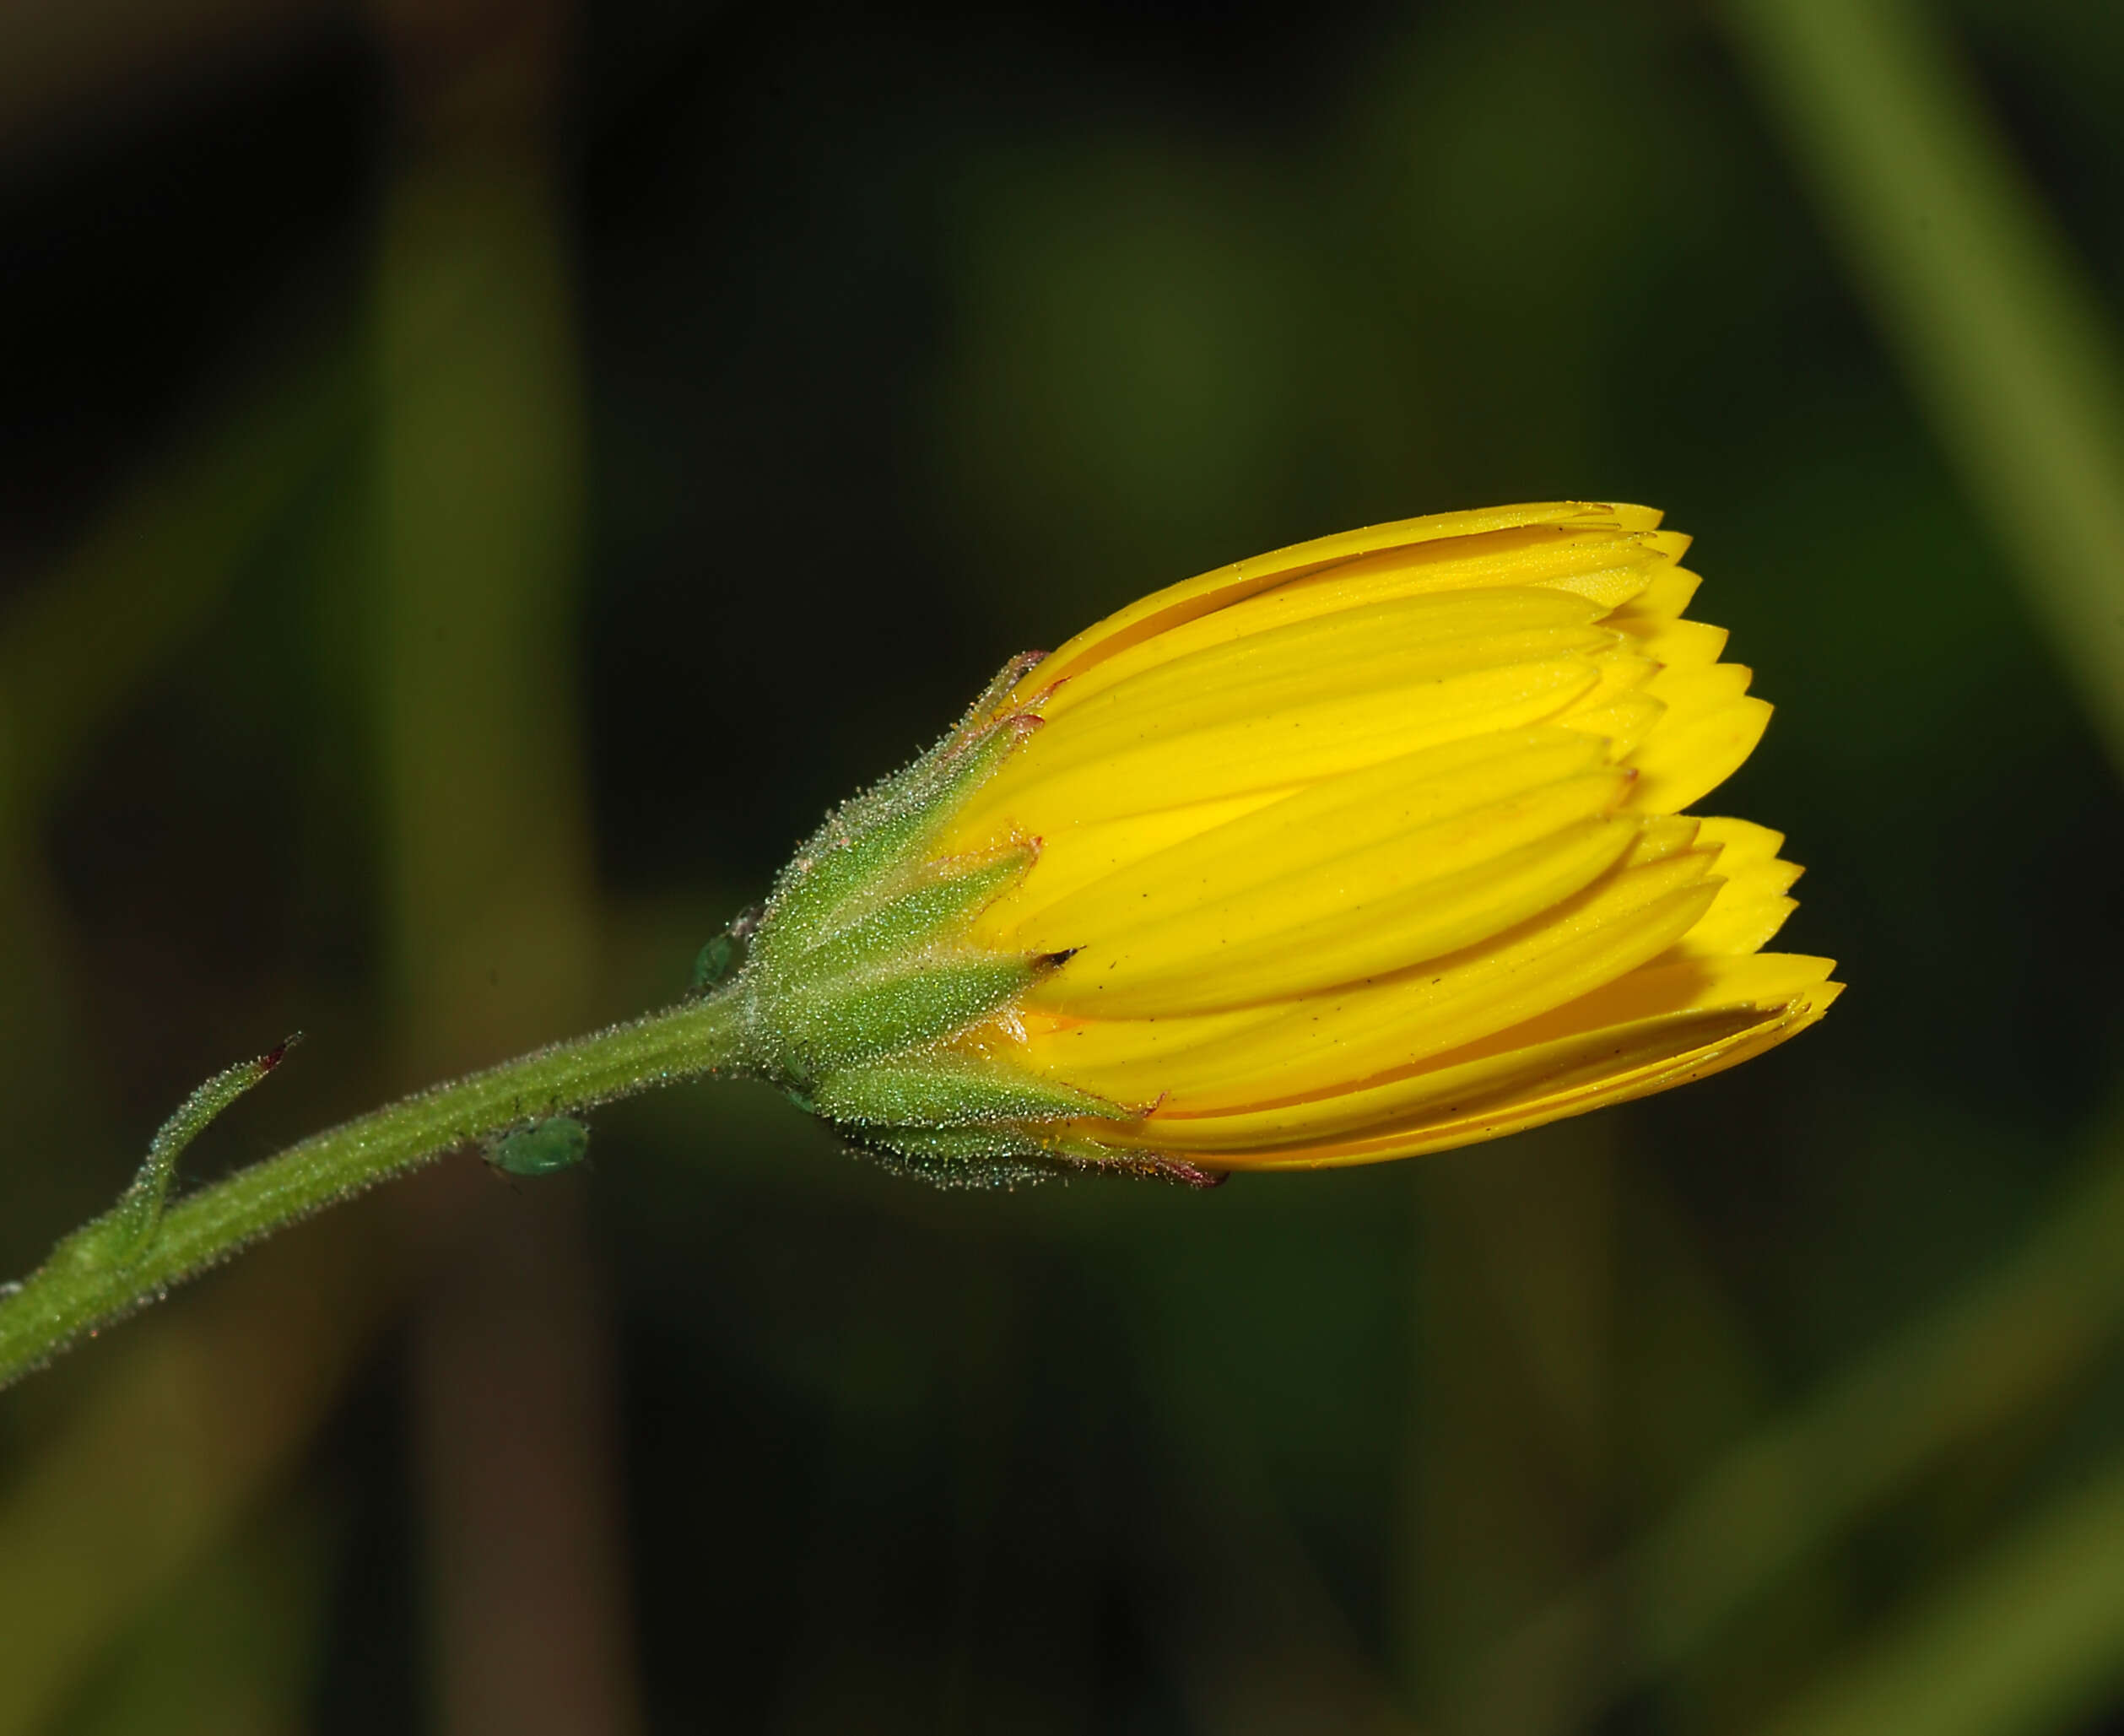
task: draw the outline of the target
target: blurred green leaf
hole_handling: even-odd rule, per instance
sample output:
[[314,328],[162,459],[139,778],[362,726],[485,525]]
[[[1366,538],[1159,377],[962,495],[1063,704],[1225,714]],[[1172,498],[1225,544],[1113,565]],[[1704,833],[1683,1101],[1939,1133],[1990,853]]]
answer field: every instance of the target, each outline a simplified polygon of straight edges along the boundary
[[2124,1463],[2120,1463],[2013,1529],[1986,1558],[1950,1578],[1763,1726],[1763,1736],[2006,1736],[2077,1728],[2124,1679]]
[[304,1728],[329,1607],[330,1576],[338,1537],[315,1497],[305,1493],[238,1534],[171,1586],[104,1659],[78,1702],[58,1726],[65,1736],[289,1736]]
[[298,489],[354,425],[354,375],[347,355],[334,350],[321,360],[288,368],[246,401],[230,408],[121,497],[78,546],[0,616],[0,821],[39,812],[78,754],[154,669],[208,625],[213,610]]
[[[519,111],[484,114],[491,133],[444,122],[518,74],[511,46],[466,59],[457,90],[428,89],[430,138],[401,166],[381,214],[371,306],[377,419],[376,532],[367,683],[375,727],[386,933],[401,1056],[415,1078],[504,1054],[585,1025],[600,940],[578,679],[582,476],[581,393],[567,236],[541,127]],[[440,1728],[519,1733],[630,1732],[640,1723],[608,1420],[612,1393],[606,1324],[577,1192],[559,1185],[521,1192],[484,1187],[412,1332],[434,1715]],[[415,8],[400,16],[406,65],[421,68]]]
[[2064,242],[1927,8],[1911,0],[1728,0],[1724,16],[1807,173],[1889,345],[1902,364],[1972,497],[1981,506],[2120,767],[2124,765],[2124,369],[2115,336]]
[[286,1472],[334,1403],[401,1274],[401,1252],[380,1235],[376,1213],[357,1204],[252,1252],[221,1281],[131,1330],[78,1404],[0,1493],[0,1633],[6,1636],[7,1667],[0,1671],[0,1736],[35,1736],[74,1694],[112,1640],[241,1523],[262,1485]]
[[2116,1339],[2124,1301],[2124,1156],[2113,1133],[2089,1172],[1992,1270],[1852,1364],[1816,1397],[1730,1452],[1662,1521],[1605,1571],[1554,1605],[1489,1661],[1491,1678],[1509,1682],[1529,1657],[1546,1655],[1563,1635],[1585,1631],[1619,1593],[1635,1615],[1635,1646],[1613,1652],[1613,1674],[1594,1697],[1602,1701],[1673,1669],[1770,1586],[1906,1486],[1918,1474],[2058,1390]]

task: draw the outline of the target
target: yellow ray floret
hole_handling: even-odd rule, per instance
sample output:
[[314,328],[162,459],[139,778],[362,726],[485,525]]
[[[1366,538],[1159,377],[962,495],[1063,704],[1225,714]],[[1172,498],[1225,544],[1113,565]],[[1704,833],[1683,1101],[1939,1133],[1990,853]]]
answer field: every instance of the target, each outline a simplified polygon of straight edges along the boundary
[[[1456,551],[1478,554],[1497,546],[1478,540],[1518,532],[1559,540],[1608,533],[1617,538],[1657,530],[1662,515],[1654,509],[1572,502],[1554,502],[1430,516],[1345,533],[1243,560],[1153,594],[1107,618],[1063,645],[1013,690],[1010,700],[1021,704],[1057,681],[1077,676],[1122,652],[1268,590],[1338,568],[1349,569],[1365,556],[1399,556],[1412,570]],[[1678,559],[1681,539],[1676,538],[1670,559]],[[1443,551],[1428,549],[1435,543],[1450,545]]]
[[1034,866],[974,921],[980,947],[1064,960],[1011,1007],[954,1039],[953,1050],[1111,1101],[1116,1119],[1072,1122],[1057,1149],[1178,1154],[1210,1169],[1365,1162],[1481,1139],[1716,1072],[1813,1023],[1837,994],[1826,960],[1760,953],[1793,906],[1780,835],[1745,822],[1684,814],[1748,757],[1770,717],[1743,667],[1721,662],[1726,634],[1683,617],[1698,581],[1678,564],[1688,544],[1644,507],[1562,502],[1405,521],[1256,557],[1148,597],[1083,633],[1021,676],[990,715],[1038,718],[1040,727],[955,814],[938,846],[950,857],[1027,848]]

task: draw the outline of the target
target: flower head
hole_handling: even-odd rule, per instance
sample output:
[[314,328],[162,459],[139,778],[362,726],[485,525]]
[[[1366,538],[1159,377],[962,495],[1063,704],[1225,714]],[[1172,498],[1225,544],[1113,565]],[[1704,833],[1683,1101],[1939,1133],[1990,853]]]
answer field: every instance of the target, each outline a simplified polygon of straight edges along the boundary
[[1838,992],[1829,960],[1760,952],[1793,906],[1779,835],[1748,822],[1684,814],[1746,759],[1770,716],[1742,667],[1718,662],[1725,633],[1682,617],[1697,580],[1678,564],[1688,542],[1641,507],[1555,502],[1420,518],[1330,538],[1243,561],[1142,599],[1040,659],[1020,659],[931,755],[836,814],[782,878],[745,971],[765,1067],[856,1140],[940,1178],[1017,1178],[1070,1165],[1113,1165],[1205,1182],[1224,1171],[1372,1162],[1481,1140],[1707,1075],[1776,1044],[1819,1019]]

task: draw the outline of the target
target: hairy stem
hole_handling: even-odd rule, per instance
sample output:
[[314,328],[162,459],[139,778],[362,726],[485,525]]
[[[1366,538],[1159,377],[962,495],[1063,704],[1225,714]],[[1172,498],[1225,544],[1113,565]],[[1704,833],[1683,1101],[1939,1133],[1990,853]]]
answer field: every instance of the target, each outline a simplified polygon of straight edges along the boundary
[[0,1387],[43,1364],[81,1334],[121,1317],[266,1234],[474,1140],[551,1116],[587,1108],[690,1078],[733,1069],[743,1062],[742,1014],[735,992],[727,991],[549,1047],[414,1095],[311,1138],[170,1206],[143,1246],[98,1233],[104,1219],[62,1241],[44,1266],[0,1298]]

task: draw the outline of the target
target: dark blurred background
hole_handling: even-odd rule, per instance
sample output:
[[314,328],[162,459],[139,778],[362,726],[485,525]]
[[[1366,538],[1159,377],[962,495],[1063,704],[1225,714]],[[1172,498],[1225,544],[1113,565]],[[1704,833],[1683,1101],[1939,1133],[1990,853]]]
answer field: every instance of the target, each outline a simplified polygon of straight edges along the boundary
[[2124,808],[2110,627],[2124,619],[2115,324],[2124,276],[2124,10],[2091,0],[1851,1],[1885,33],[1843,42],[1822,0],[1497,0],[1332,8],[1047,4],[997,11],[511,0],[20,0],[0,22],[0,1264],[19,1273],[119,1189],[157,1122],[201,1077],[300,1027],[308,1046],[187,1160],[215,1174],[393,1092],[662,1001],[828,803],[924,746],[1002,661],[1154,587],[1264,548],[1416,511],[1561,495],[1653,502],[1699,539],[1700,602],[1781,709],[1764,749],[1711,805],[1780,826],[1809,871],[1786,946],[1837,955],[1852,990],[1819,1031],[1715,1082],[1498,1145],[1375,1169],[1240,1179],[1207,1198],[1125,1183],[944,1194],[865,1168],[765,1090],[689,1087],[601,1114],[588,1172],[510,1184],[466,1156],[289,1233],[0,1400],[0,1733],[449,1732],[1830,1733],[2124,1730]]

